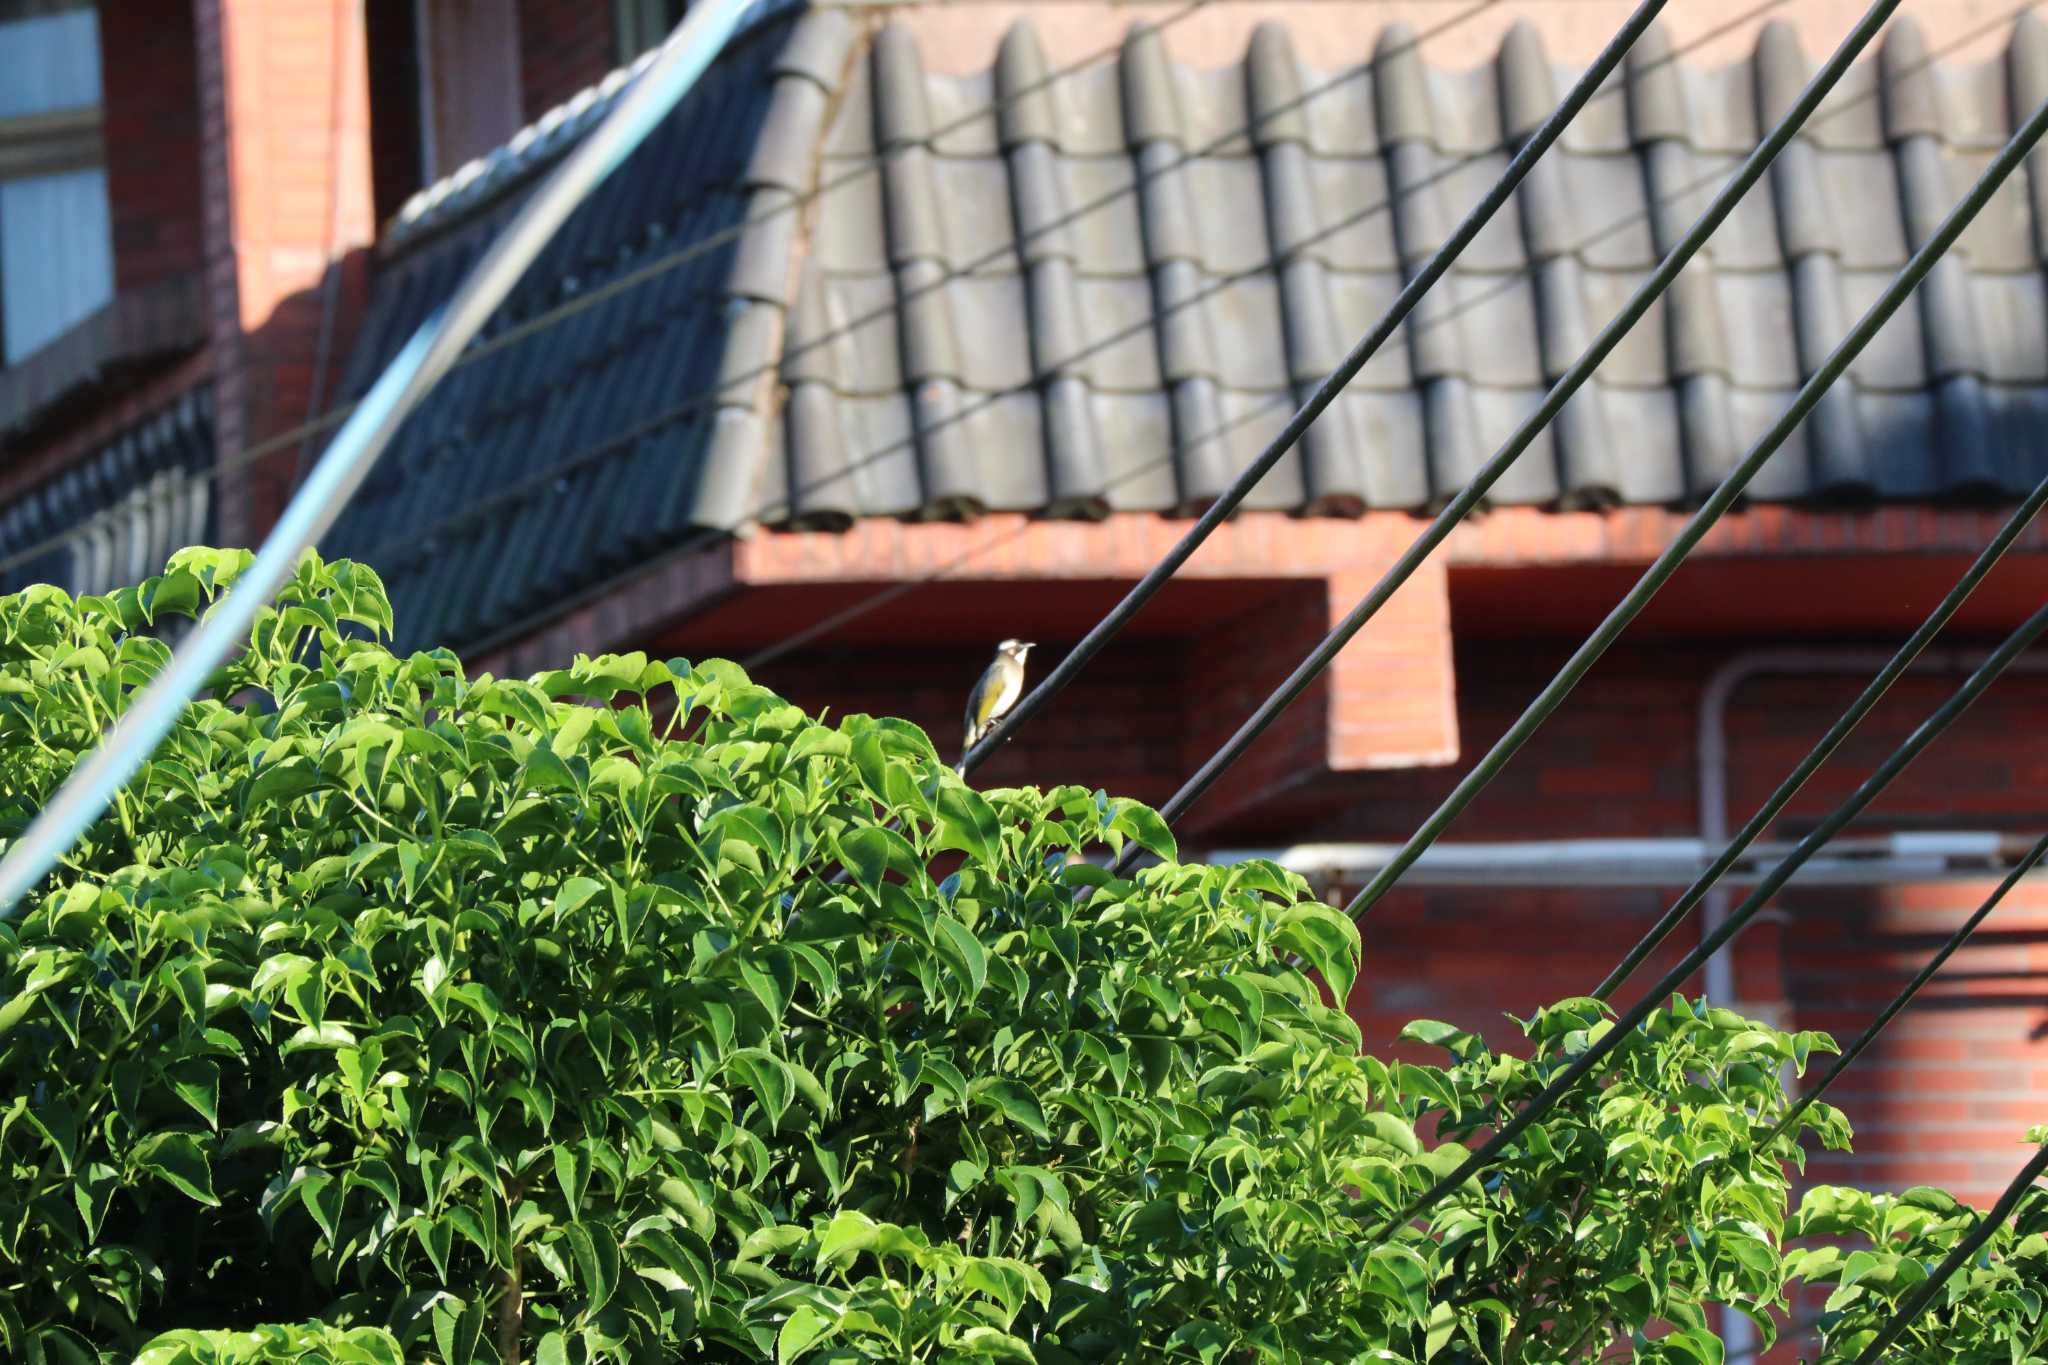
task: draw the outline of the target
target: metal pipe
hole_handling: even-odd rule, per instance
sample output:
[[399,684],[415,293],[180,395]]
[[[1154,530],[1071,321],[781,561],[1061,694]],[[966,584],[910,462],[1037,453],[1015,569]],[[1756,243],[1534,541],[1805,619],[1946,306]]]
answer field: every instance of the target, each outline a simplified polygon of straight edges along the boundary
[[[1654,888],[1686,885],[1712,863],[1725,844],[1722,837],[1670,837],[1437,844],[1430,848],[1403,879],[1418,885],[1571,888],[1598,887]],[[1962,830],[1838,839],[1823,853],[1806,861],[1793,880],[1803,885],[1872,885],[1911,881],[1972,881],[2002,874],[2026,851],[2022,840],[1996,832]],[[1204,860],[1222,865],[1263,859],[1310,878],[1332,882],[1362,881],[1380,872],[1400,850],[1400,844],[1321,843],[1261,848],[1224,848],[1205,853]],[[1794,848],[1794,844],[1758,842],[1746,850],[1723,878],[1730,885],[1755,885]]]
[[[1702,839],[1717,849],[1728,840],[1728,785],[1726,717],[1731,696],[1743,683],[1763,675],[1870,674],[1884,667],[1892,656],[1885,651],[1850,647],[1764,647],[1742,651],[1723,662],[1707,679],[1698,710],[1696,745],[1698,828]],[[1729,1005],[1737,999],[1731,948],[1725,946],[1708,960],[1703,975],[1703,995],[1714,1003]],[[1985,654],[1948,649],[1927,651],[1909,665],[1908,671],[1924,673],[1968,673],[1981,665]],[[1729,916],[1729,899],[1723,882],[1708,892],[1702,903],[1701,940],[1711,937]],[[1933,840],[1957,837],[1948,835],[1892,836],[1922,854],[1933,852]],[[2015,671],[2048,672],[2048,658],[2022,654],[2008,666]],[[2024,855],[2009,836],[1979,835],[1980,839],[2002,840],[2004,851],[1997,855],[2009,864]],[[1971,876],[1924,875],[1901,866],[1899,876],[1872,880],[1956,880]]]

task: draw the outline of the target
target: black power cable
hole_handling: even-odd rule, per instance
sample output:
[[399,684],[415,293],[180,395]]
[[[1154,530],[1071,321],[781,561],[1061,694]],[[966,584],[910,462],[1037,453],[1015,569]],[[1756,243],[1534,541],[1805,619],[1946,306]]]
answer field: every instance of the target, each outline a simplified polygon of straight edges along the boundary
[[1511,1146],[1525,1130],[1589,1075],[1701,966],[1754,918],[1791,877],[1857,815],[2000,676],[2009,664],[2048,629],[2048,605],[2031,616],[1844,801],[1826,816],[1752,891],[1730,916],[1656,983],[1637,1004],[1625,1012],[1477,1150],[1377,1231],[1376,1241],[1421,1215]]
[[[1896,9],[1900,0],[1877,0],[1805,89],[1796,103],[1713,200],[1705,212],[1518,429],[1365,596],[1243,724],[1160,809],[1170,823],[1184,813],[1313,681],[1377,611],[1388,601],[1528,447],[1663,293],[1798,131]],[[1456,807],[1440,812],[1374,881],[1382,894],[1548,713],[1545,709],[1506,750],[1498,746],[1477,775],[1460,786]],[[1710,525],[1756,470],[1751,467],[1738,483],[1734,474],[1701,511]],[[1660,559],[1666,577],[1692,543],[1684,540],[1677,552]]]
[[1898,1014],[1904,1010],[1954,953],[1960,949],[2011,890],[2048,855],[2048,836],[2043,836],[2026,852],[1994,890],[1951,935],[1907,985],[1900,990],[1856,1040],[1847,1047],[1813,1088],[1798,1098],[1756,1145],[1765,1147],[1785,1131],[1832,1086]]
[[1688,522],[1685,527],[1494,746],[1347,908],[1356,918],[1369,911],[1503,767],[1557,707],[1660,588],[1759,471],[1906,300],[2048,130],[2048,103],[2042,104],[2004,146],[1965,196],[1800,390],[1794,401]]
[[2044,1145],[2026,1164],[1997,1201],[1922,1284],[1903,1303],[1899,1305],[1857,1359],[1855,1365],[1874,1365],[1931,1303],[1957,1271],[1965,1265],[2013,1213],[2016,1205],[2048,1167],[2048,1145]]
[[[1260,454],[1206,510],[1176,544],[991,731],[963,755],[958,769],[964,774],[972,771],[1066,686],[1151,599],[1278,462],[1385,343],[1500,208],[1622,61],[1668,0],[1644,0],[1552,113],[1518,150],[1501,175],[1426,264],[1405,286],[1389,310],[1354,346]],[[1880,0],[1894,7],[1899,0]]]
[[2048,479],[2044,479],[2014,512],[1945,597],[1722,851],[1596,988],[1592,995],[1606,1001],[1666,938],[1770,824],[1936,636],[2048,502]]

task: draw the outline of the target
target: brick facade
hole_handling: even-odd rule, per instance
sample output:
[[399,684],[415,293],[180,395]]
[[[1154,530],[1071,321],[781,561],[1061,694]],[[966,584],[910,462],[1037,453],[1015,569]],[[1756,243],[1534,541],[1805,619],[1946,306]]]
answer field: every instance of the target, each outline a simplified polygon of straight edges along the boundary
[[[363,249],[374,237],[367,85],[367,43],[359,5],[342,0],[287,4],[280,0],[194,0],[202,114],[207,271],[216,363],[218,456],[224,463],[307,420],[314,406],[330,403],[365,292]],[[295,442],[221,480],[220,535],[229,544],[256,544],[288,499],[299,450]]]
[[[1855,1156],[1815,1159],[1809,1178],[1895,1188],[1934,1182],[1986,1203],[2026,1159],[2018,1140],[2030,1124],[2048,1120],[2040,1095],[2048,1076],[2048,887],[2021,886],[1834,1093],[1859,1133]],[[1681,890],[1412,888],[1394,890],[1363,925],[1367,968],[1352,1005],[1371,1046],[1384,1046],[1405,1020],[1436,1016],[1504,1041],[1514,1030],[1501,1016],[1590,989]],[[1733,650],[1726,643],[1668,642],[1617,647],[1444,837],[1458,841],[1692,835],[1698,828],[1695,730],[1703,681]],[[1882,887],[1802,887],[1795,881],[1736,943],[1735,980],[1744,1008],[1783,1009],[1786,1025],[1853,1037],[1993,886],[1989,881]],[[2019,673],[2001,680],[1881,796],[1851,832],[1982,828],[2034,835],[2042,823],[2042,757],[2013,738],[2040,729],[2044,679]],[[1550,675],[1570,641],[1469,642],[1457,654],[1466,760],[1448,769],[1354,778],[1354,796],[1298,840],[1392,842],[1405,838]],[[1748,817],[1861,688],[1865,678],[1771,676],[1752,679],[1731,697],[1727,730],[1731,825]],[[1905,677],[1794,801],[1767,839],[1795,838],[1858,784],[1959,682],[1957,676]],[[1696,917],[1622,991],[1627,1002],[1699,939]]]
[[147,0],[100,26],[103,68],[110,78],[103,82],[104,141],[118,290],[129,290],[202,269],[204,255],[201,182],[195,171],[200,162],[199,81],[191,0]]
[[521,0],[519,23],[521,82],[525,116],[529,122],[602,78],[617,62],[617,36],[612,4],[587,0]]

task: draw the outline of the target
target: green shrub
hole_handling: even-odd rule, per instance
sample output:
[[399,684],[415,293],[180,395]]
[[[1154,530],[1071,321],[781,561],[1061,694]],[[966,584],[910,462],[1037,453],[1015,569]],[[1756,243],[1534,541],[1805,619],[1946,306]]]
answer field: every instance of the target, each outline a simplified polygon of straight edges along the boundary
[[[1539,1123],[1500,1168],[1441,1206],[1428,1229],[1380,1225],[1608,1023],[1595,1001],[1564,1001],[1526,1022],[1527,1060],[1428,1022],[1408,1035],[1445,1053],[1441,1067],[1375,1060],[1315,979],[1346,992],[1360,955],[1353,926],[1273,866],[1181,866],[1163,822],[1143,806],[1077,788],[975,792],[951,774],[920,730],[887,718],[818,723],[724,664],[603,657],[527,681],[469,678],[446,650],[396,658],[372,637],[390,626],[383,590],[364,567],[309,558],[248,645],[0,940],[0,1340],[7,1360],[544,1362],[712,1360],[1371,1361],[1720,1360],[1707,1305],[1782,1306],[1788,1271],[1847,1282],[1830,1340],[1848,1351],[1958,1224],[1949,1211],[1836,1191],[1839,1227],[1810,1205],[1793,1231],[1914,1235],[1885,1276],[1782,1250],[1793,1139],[1754,1145],[1785,1104],[1776,1069],[1832,1045],[1676,999],[1620,1050],[1609,1078]],[[15,836],[167,653],[149,626],[199,609],[247,563],[243,553],[192,550],[140,589],[75,602],[47,587],[0,599],[0,835]],[[2039,1204],[1984,1268],[2003,1297],[1949,1299],[1915,1338],[1929,1352],[1965,1340],[2001,1361],[2040,1317]],[[1071,857],[1130,839],[1164,861],[1126,881]],[[1809,1124],[1838,1147],[1848,1126],[1823,1105]]]

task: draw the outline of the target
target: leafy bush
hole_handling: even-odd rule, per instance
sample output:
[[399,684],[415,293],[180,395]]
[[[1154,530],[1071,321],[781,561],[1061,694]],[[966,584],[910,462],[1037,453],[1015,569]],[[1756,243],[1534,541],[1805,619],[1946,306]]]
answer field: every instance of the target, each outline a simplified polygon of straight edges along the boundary
[[[1566,1001],[1527,1020],[1528,1059],[1428,1022],[1407,1035],[1445,1052],[1441,1067],[1378,1061],[1298,960],[1343,997],[1359,962],[1352,925],[1273,866],[1183,866],[1154,812],[1085,789],[971,791],[909,724],[857,715],[824,726],[722,664],[607,656],[526,681],[468,677],[446,650],[396,658],[372,637],[391,625],[382,588],[366,568],[309,557],[248,644],[0,941],[0,1341],[7,1360],[201,1362],[938,1360],[1587,1361],[1616,1346],[1645,1361],[1719,1361],[1706,1306],[1782,1307],[1788,1271],[1843,1285],[1830,1341],[1850,1341],[1957,1229],[1952,1207],[1818,1192],[1787,1228],[1789,1137],[1755,1147],[1784,1104],[1777,1067],[1832,1045],[1676,999],[1620,1050],[1609,1078],[1537,1124],[1502,1166],[1440,1207],[1428,1228],[1381,1225],[1608,1023],[1595,1001]],[[140,588],[75,602],[47,587],[0,599],[0,835],[15,836],[166,654],[152,623],[198,610],[247,563],[243,553],[189,550]],[[1987,1350],[2039,1321],[2040,1206],[1972,1279],[1997,1292],[1951,1297],[1916,1338],[1929,1350],[1962,1323]],[[1786,1232],[1867,1234],[1888,1271],[1782,1249]],[[1126,881],[1071,856],[1130,839],[1164,861]],[[1837,1147],[1848,1126],[1823,1105],[1808,1122]]]

